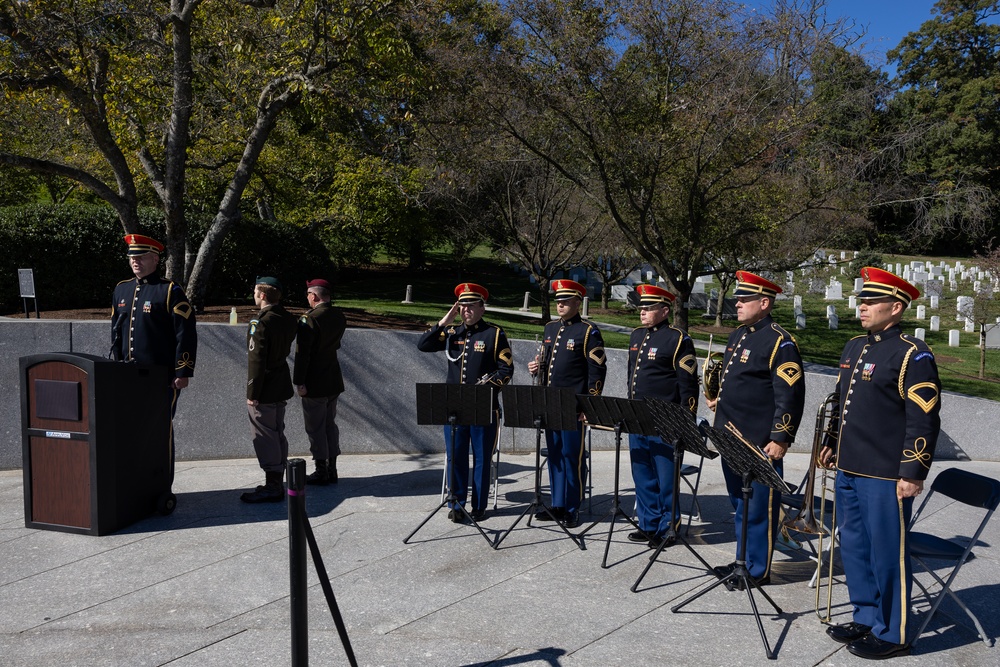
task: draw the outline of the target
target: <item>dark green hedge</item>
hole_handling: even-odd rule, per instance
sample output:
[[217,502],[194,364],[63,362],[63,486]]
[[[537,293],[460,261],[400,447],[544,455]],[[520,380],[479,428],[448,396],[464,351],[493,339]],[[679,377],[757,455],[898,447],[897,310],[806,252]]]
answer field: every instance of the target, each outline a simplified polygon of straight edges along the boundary
[[[32,268],[41,310],[107,306],[110,313],[110,296],[114,285],[132,276],[125,257],[121,224],[109,207],[74,204],[57,206],[35,205],[0,208],[0,310],[5,313],[19,312],[22,308],[17,279],[17,268]],[[258,275],[275,275],[286,284],[291,302],[302,306],[305,280],[316,277],[334,278],[335,269],[323,244],[309,231],[279,223],[247,217],[227,236],[210,280],[206,303],[226,303],[236,299],[250,300],[253,281]],[[144,232],[161,240],[165,234],[161,213],[155,209],[145,209],[139,212]],[[191,222],[193,248],[197,248],[209,221]]]

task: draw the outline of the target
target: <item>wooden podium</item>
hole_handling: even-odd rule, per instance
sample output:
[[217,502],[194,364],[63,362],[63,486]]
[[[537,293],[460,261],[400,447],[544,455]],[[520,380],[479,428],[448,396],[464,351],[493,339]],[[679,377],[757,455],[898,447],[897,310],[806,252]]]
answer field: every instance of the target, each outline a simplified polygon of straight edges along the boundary
[[170,491],[171,478],[169,368],[112,361],[91,355],[68,353],[52,353],[20,357],[20,368],[25,518],[26,527],[94,535],[110,534],[158,511],[169,513],[175,501]]

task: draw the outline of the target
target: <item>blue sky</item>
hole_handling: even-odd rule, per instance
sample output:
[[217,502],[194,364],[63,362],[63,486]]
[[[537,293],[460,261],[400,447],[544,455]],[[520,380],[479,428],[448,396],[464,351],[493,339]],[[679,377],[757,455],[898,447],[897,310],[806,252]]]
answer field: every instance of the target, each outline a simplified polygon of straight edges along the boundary
[[853,19],[857,24],[858,28],[867,27],[867,33],[861,41],[861,49],[871,64],[891,72],[891,68],[886,68],[885,53],[894,48],[907,33],[918,30],[922,23],[932,18],[931,10],[936,0],[826,0],[828,21],[844,16]]

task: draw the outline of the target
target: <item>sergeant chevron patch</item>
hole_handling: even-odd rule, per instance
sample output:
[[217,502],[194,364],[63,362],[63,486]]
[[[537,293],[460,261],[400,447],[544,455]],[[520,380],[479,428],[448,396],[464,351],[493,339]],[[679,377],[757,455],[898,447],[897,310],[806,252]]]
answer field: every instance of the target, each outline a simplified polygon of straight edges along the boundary
[[922,409],[925,414],[930,412],[936,405],[939,397],[937,387],[934,383],[928,382],[913,385],[907,390],[907,398],[913,402]]
[[789,386],[793,386],[802,376],[802,369],[800,365],[794,362],[787,362],[778,366],[777,373],[778,377],[782,378]]

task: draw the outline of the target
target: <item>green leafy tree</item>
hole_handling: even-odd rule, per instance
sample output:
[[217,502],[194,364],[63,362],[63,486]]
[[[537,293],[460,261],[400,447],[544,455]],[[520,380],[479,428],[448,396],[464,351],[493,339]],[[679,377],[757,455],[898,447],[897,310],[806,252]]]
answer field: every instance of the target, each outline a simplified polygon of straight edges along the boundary
[[1000,187],[1000,175],[996,168],[1000,155],[1000,29],[995,18],[1000,14],[1000,3],[996,0],[939,0],[932,9],[933,17],[922,24],[919,30],[908,34],[888,56],[897,66],[896,84],[901,88],[892,105],[902,122],[921,125],[921,139],[909,154],[906,166],[910,182],[919,188],[920,197],[906,203],[910,213],[920,225],[917,230],[924,238],[958,234],[975,243],[991,237],[997,232],[990,211]]
[[[361,117],[374,106],[359,103],[370,82],[405,88],[411,80],[393,68],[411,57],[399,5],[391,0],[382,2],[310,0],[285,5],[269,0],[170,0],[151,4],[128,0],[112,5],[95,0],[80,0],[69,5],[55,0],[0,0],[0,83],[12,114],[0,123],[0,163],[72,180],[92,191],[114,208],[126,232],[140,229],[136,209],[145,198],[157,202],[163,210],[168,248],[167,273],[176,279],[186,278],[190,296],[200,302],[225,235],[241,220],[242,199],[256,189],[265,193],[266,185],[255,185],[258,169],[281,118],[310,98],[334,99]],[[210,198],[197,204],[214,219],[198,245],[188,236],[187,217],[193,195]],[[187,251],[198,250],[190,267],[186,263]],[[257,210],[269,210],[265,199]]]
[[[780,3],[776,15],[765,18],[725,0],[621,0],[528,0],[509,3],[511,35],[498,46],[479,34],[478,49],[467,48],[466,68],[454,67],[464,99],[475,99],[478,116],[548,163],[595,201],[594,210],[606,211],[632,245],[686,303],[696,277],[714,271],[707,259],[720,249],[743,248],[759,262],[795,263],[837,232],[858,208],[857,175],[868,164],[859,147],[833,146],[817,132],[829,111],[814,97],[813,55],[839,38],[834,28],[815,28],[815,12],[801,11],[798,3]],[[675,322],[686,329],[688,312],[682,305],[675,313]],[[856,113],[873,113],[871,103]],[[823,3],[804,3],[811,11]]]

